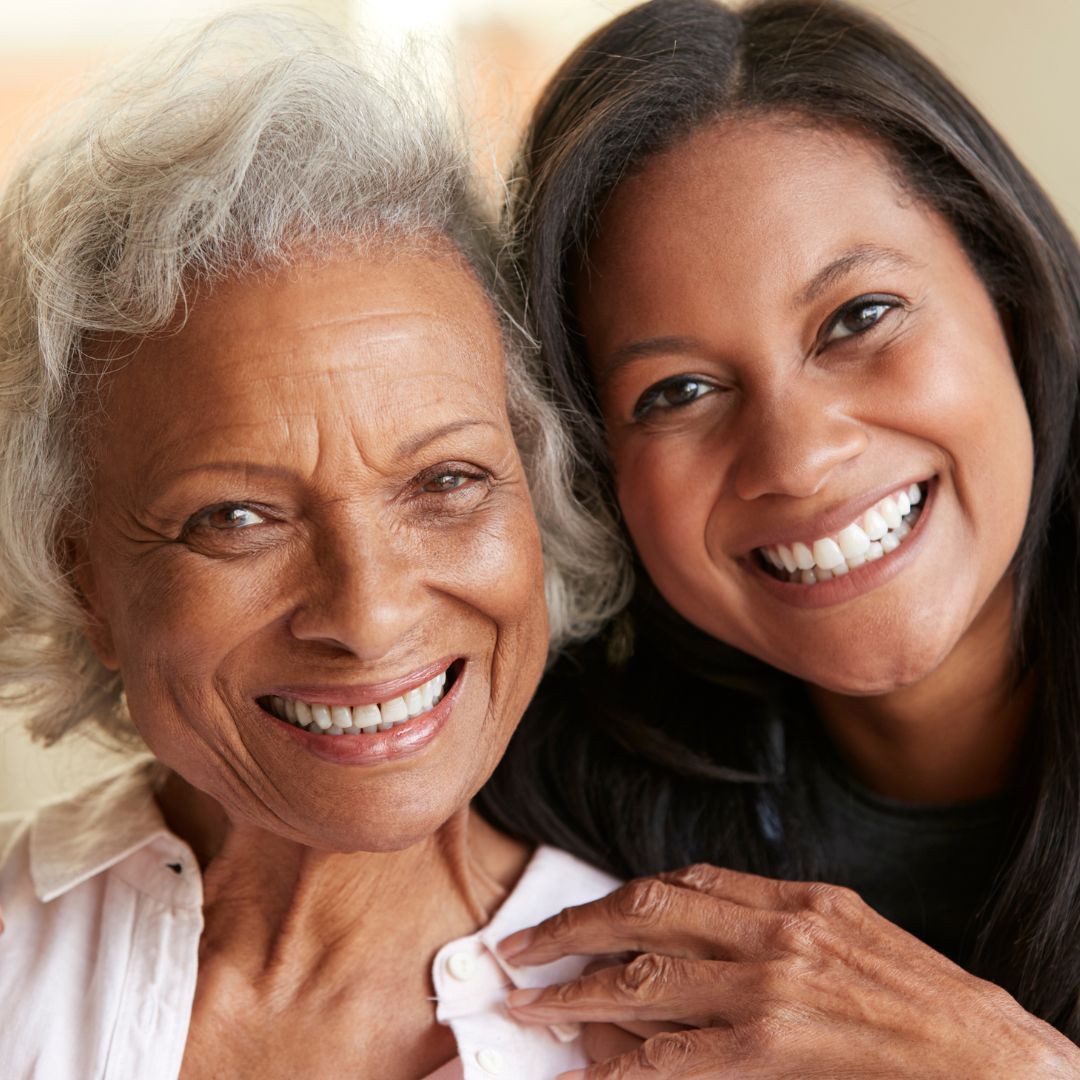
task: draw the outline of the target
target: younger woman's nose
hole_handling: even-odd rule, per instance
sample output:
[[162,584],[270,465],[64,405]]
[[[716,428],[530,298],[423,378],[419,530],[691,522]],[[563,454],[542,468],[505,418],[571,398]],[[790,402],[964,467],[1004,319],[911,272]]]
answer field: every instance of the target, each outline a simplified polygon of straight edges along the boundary
[[739,418],[733,472],[735,493],[742,499],[750,500],[769,495],[808,497],[817,493],[836,470],[859,456],[867,445],[868,438],[863,426],[825,395],[805,392],[805,387],[794,387],[790,393],[751,404]]

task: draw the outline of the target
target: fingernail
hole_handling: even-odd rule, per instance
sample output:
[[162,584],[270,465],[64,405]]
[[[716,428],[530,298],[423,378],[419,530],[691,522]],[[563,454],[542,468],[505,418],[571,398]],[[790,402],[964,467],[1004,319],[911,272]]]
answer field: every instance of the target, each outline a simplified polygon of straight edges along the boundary
[[497,947],[502,958],[509,959],[527,951],[531,944],[534,936],[534,931],[530,928],[515,933],[502,940]]
[[532,989],[522,989],[511,991],[507,997],[507,1002],[510,1008],[518,1009],[527,1007],[541,998],[544,992],[543,988],[534,988]]

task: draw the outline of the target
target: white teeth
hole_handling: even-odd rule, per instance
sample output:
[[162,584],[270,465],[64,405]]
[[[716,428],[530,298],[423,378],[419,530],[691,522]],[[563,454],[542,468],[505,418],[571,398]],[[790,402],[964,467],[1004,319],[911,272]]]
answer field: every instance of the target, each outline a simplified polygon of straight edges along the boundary
[[880,540],[888,530],[889,526],[883,516],[876,509],[871,509],[864,515],[862,527],[866,534],[869,540],[874,541]]
[[815,564],[813,555],[810,549],[804,544],[797,542],[792,546],[792,551],[796,565],[800,570],[807,571],[813,568]]
[[832,570],[835,566],[844,561],[844,555],[837,542],[830,538],[825,538],[815,541],[813,548],[814,561],[819,568],[826,570]]
[[353,708],[353,727],[365,730],[375,730],[382,719],[378,705],[371,704],[369,705],[357,706]]
[[814,584],[844,575],[867,562],[871,562],[895,551],[910,532],[921,512],[922,490],[917,483],[888,496],[866,511],[858,522],[853,522],[834,535],[820,538],[811,543],[795,542],[789,545],[782,544],[756,549],[763,560],[782,579],[805,584]]
[[902,518],[899,508],[893,498],[887,498],[880,503],[878,508],[889,529],[896,529],[900,525]]
[[314,733],[333,735],[364,733],[389,730],[434,708],[442,698],[447,678],[446,670],[421,685],[384,703],[359,705],[353,707],[315,703],[273,695],[263,700],[263,705],[277,717]]
[[844,557],[849,563],[852,558],[864,555],[870,544],[870,540],[865,532],[857,524],[853,523],[840,532],[837,537],[838,543]]
[[380,727],[386,729],[398,722],[408,719],[408,709],[403,697],[397,697],[380,705],[381,719]]

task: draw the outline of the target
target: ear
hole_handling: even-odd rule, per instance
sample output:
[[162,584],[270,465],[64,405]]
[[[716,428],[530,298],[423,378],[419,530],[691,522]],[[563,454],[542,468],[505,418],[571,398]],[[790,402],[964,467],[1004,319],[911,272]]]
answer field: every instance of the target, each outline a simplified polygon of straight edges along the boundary
[[70,568],[78,600],[85,616],[83,633],[93,649],[100,663],[110,671],[118,671],[120,667],[114,644],[110,625],[105,615],[98,586],[84,536],[69,538],[62,542],[67,564]]

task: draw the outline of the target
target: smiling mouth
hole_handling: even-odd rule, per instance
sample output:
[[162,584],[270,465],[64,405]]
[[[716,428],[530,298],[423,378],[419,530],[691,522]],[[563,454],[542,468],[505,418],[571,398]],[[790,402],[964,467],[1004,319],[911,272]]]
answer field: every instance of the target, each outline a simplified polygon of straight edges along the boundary
[[928,493],[928,483],[923,482],[897,491],[881,500],[837,533],[808,543],[798,542],[754,549],[760,565],[772,576],[787,583],[812,585],[845,575],[868,563],[875,562],[890,555],[902,545],[920,516]]
[[382,702],[351,706],[313,702],[297,698],[273,695],[257,699],[260,707],[279,719],[314,734],[331,735],[366,735],[389,731],[433,710],[447,693],[459,674],[462,664],[456,662],[429,680],[401,695]]

